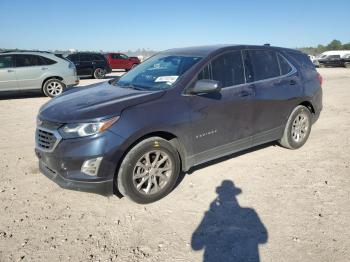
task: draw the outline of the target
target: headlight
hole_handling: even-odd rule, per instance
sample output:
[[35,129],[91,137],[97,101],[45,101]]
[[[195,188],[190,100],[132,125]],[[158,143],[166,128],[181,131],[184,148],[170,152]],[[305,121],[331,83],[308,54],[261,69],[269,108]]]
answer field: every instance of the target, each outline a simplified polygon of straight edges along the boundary
[[98,122],[85,123],[81,123],[67,124],[61,128],[60,127],[59,131],[63,138],[72,138],[89,136],[94,135],[100,133],[104,131],[114,124],[119,118],[119,116]]

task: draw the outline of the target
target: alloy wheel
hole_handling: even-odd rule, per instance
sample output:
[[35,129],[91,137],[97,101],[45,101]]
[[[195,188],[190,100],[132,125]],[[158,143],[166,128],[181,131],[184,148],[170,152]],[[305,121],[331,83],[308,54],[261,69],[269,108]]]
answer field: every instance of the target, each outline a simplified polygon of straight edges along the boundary
[[133,173],[133,183],[138,192],[148,195],[152,195],[157,193],[165,187],[173,173],[173,164],[171,159],[169,155],[165,152],[161,150],[154,150],[148,152],[141,157],[137,162],[134,168]]
[[294,120],[292,125],[291,132],[292,137],[295,142],[299,143],[303,141],[307,135],[307,134],[309,127],[309,119],[305,113],[299,113]]
[[95,78],[99,79],[104,78],[105,74],[106,74],[105,70],[101,69],[102,68],[97,68],[94,73]]
[[50,95],[54,97],[55,96],[56,96],[60,95],[63,91],[63,87],[61,83],[55,81],[51,81],[53,82],[48,83],[47,88],[46,86],[47,91]]

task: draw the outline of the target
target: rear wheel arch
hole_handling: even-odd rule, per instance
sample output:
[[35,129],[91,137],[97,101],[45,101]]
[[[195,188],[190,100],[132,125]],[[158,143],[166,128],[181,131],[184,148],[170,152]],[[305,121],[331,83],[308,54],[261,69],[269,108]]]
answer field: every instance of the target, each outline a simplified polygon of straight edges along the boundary
[[57,79],[61,81],[65,80],[61,77],[59,76],[51,76],[46,78],[45,78],[42,83],[41,88],[43,88],[45,83],[49,80],[53,79]]
[[314,107],[311,102],[307,101],[305,101],[299,104],[300,105],[304,106],[309,109],[309,111],[313,114],[315,114],[315,110]]

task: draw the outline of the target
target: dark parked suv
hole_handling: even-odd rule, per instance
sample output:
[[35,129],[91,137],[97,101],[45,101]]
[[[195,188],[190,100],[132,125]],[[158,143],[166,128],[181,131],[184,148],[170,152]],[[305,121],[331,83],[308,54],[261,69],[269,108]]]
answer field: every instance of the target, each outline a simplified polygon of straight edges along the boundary
[[74,63],[77,71],[78,76],[88,77],[92,77],[98,79],[104,78],[106,74],[110,73],[112,70],[105,56],[99,53],[86,53],[78,52],[80,53],[76,53],[65,55],[64,57],[68,59]]
[[134,201],[140,203],[149,203],[162,198],[172,190],[181,172],[185,172],[195,165],[270,141],[278,141],[282,146],[292,149],[300,148],[308,139],[312,125],[318,119],[322,106],[322,79],[307,55],[295,50],[274,47],[237,45],[238,46],[211,46],[174,49],[162,52],[150,58],[117,80],[94,85],[80,90],[71,90],[43,105],[39,111],[36,135],[36,152],[41,172],[64,188],[110,195],[116,189]]

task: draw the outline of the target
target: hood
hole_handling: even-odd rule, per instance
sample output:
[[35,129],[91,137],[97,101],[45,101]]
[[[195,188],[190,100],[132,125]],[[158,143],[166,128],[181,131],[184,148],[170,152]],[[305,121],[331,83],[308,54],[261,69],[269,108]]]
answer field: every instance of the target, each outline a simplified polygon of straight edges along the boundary
[[51,100],[42,106],[39,111],[39,118],[44,120],[61,123],[68,123],[92,121],[96,121],[101,119],[119,115],[126,108],[154,100],[162,96],[166,91],[142,91],[119,87],[111,85],[107,82],[104,83],[96,84],[86,87],[79,87],[65,93]]

